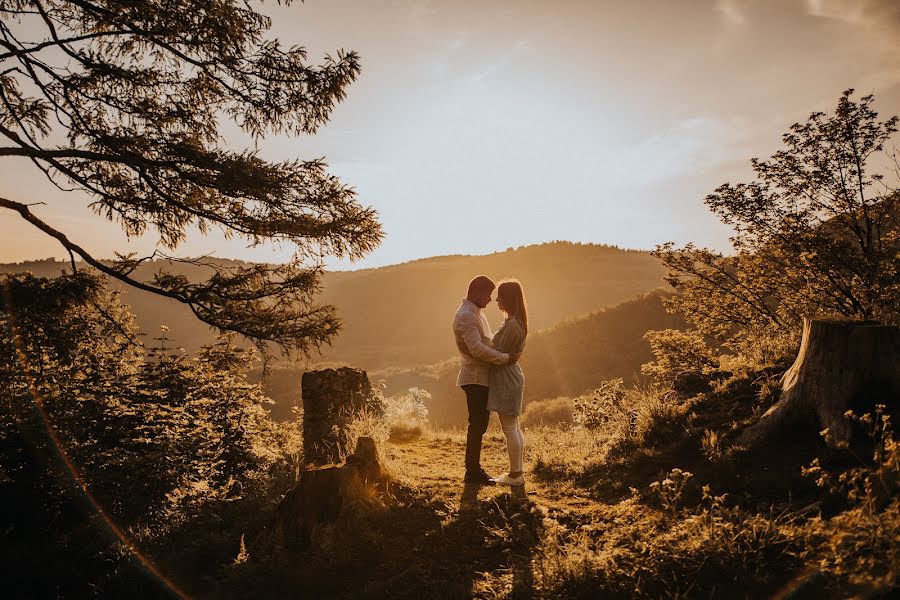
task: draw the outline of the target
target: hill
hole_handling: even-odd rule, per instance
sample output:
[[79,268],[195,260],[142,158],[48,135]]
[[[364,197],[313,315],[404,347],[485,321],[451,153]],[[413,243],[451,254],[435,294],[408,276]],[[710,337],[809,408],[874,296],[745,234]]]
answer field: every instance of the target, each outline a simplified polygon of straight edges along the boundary
[[[526,287],[534,330],[548,328],[565,319],[614,305],[662,285],[663,266],[647,252],[627,250],[601,245],[555,242],[478,256],[446,256],[429,258],[387,267],[325,274],[320,301],[335,305],[344,324],[336,343],[313,360],[317,363],[342,363],[372,371],[395,367],[410,367],[434,363],[452,355],[455,349],[448,325],[464,293],[469,279],[480,273],[498,279],[514,276]],[[123,301],[130,305],[142,330],[150,337],[157,337],[160,325],[168,325],[170,342],[191,352],[213,339],[213,332],[179,303],[128,287],[123,290]],[[0,272],[30,271],[39,276],[53,277],[69,267],[68,262],[47,260],[0,265]],[[134,275],[146,281],[161,267],[198,279],[207,275],[201,267],[152,261],[141,265]],[[498,322],[501,316],[493,304],[487,313],[493,322]],[[221,260],[221,264],[239,264],[239,261]]]
[[[528,301],[531,326],[534,331],[549,328],[563,320],[615,305],[663,285],[664,268],[648,252],[624,250],[608,246],[556,242],[479,256],[449,256],[432,258],[379,269],[328,274],[321,299],[338,307],[345,326],[333,347],[324,354],[324,360],[344,362],[372,371],[393,367],[418,366],[440,361],[455,354],[455,345],[449,331],[451,318],[465,293],[469,280],[476,275],[485,274],[496,280],[513,276],[522,282]],[[486,313],[493,324],[502,318],[493,302]]]

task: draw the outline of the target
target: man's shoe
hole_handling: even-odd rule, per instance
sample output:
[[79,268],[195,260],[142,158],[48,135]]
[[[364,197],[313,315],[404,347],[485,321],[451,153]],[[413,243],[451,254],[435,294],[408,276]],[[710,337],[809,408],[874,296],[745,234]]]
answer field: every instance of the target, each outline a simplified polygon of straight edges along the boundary
[[465,483],[475,483],[483,485],[494,485],[494,481],[492,479],[482,468],[477,471],[467,471],[464,480]]
[[512,477],[507,473],[491,479],[494,483],[500,485],[519,486],[524,485],[524,476],[520,475],[516,477]]

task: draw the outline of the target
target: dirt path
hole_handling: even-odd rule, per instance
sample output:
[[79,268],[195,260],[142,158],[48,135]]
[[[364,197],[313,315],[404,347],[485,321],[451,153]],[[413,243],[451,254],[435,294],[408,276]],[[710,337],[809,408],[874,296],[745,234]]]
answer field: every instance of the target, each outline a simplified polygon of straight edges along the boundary
[[[591,498],[585,490],[565,481],[546,482],[528,474],[531,466],[527,460],[525,465],[526,481],[524,488],[514,490],[507,486],[465,486],[463,482],[464,473],[465,431],[428,433],[417,440],[407,443],[388,443],[383,451],[398,480],[406,484],[426,491],[436,499],[443,500],[457,511],[469,503],[492,500],[512,493],[516,496],[525,497],[531,502],[547,510],[550,516],[567,520],[590,520],[592,513],[604,512],[606,505]],[[498,475],[508,471],[508,458],[505,441],[501,432],[489,430],[484,439],[482,454],[482,466],[490,475]]]
[[[390,500],[383,509],[364,513],[357,519],[350,510],[348,518],[320,531],[313,549],[305,553],[301,568],[277,570],[278,578],[270,572],[254,580],[255,585],[246,597],[284,597],[284,590],[303,590],[307,597],[323,598],[462,599],[532,598],[540,596],[542,564],[547,555],[548,532],[572,531],[603,516],[610,506],[592,499],[566,481],[544,482],[527,475],[531,466],[526,458],[526,486],[522,487],[464,485],[465,433],[437,431],[405,443],[389,442],[380,445],[383,463],[395,483]],[[482,455],[483,468],[493,475],[507,471],[508,461],[503,433],[491,429],[485,437]]]

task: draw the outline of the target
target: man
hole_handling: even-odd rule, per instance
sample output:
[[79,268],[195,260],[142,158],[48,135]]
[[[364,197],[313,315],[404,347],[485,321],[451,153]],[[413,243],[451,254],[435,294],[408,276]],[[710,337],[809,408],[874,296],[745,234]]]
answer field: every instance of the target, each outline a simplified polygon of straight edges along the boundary
[[460,369],[456,384],[466,393],[468,413],[468,423],[465,460],[466,473],[464,482],[489,485],[493,483],[489,475],[481,468],[480,457],[483,437],[489,422],[489,414],[487,410],[489,375],[490,366],[517,362],[520,353],[509,354],[496,351],[488,345],[493,334],[486,318],[482,311],[492,300],[491,296],[496,286],[492,280],[483,275],[474,278],[469,284],[468,291],[453,320],[453,328],[456,344],[460,354]]

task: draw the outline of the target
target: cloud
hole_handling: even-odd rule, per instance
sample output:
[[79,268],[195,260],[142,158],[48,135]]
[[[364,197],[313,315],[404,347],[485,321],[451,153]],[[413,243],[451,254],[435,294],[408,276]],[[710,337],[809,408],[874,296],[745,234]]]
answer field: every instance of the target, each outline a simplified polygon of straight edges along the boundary
[[866,37],[870,39],[881,56],[881,67],[868,77],[865,87],[887,87],[900,82],[900,3],[896,0],[806,0],[806,7],[808,14],[815,17],[837,21],[859,29]]
[[672,123],[670,127],[627,148],[617,151],[616,155],[607,159],[608,177],[622,186],[634,186],[637,181],[640,187],[651,187],[679,177],[713,171],[722,164],[733,162],[736,155],[741,155],[735,148],[743,148],[750,144],[755,130],[752,123],[747,119],[734,116],[714,116],[708,115],[691,117]]
[[737,0],[715,0],[713,7],[715,11],[719,13],[726,23],[733,25],[744,25],[747,21],[747,17],[742,5],[739,4]]

